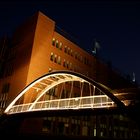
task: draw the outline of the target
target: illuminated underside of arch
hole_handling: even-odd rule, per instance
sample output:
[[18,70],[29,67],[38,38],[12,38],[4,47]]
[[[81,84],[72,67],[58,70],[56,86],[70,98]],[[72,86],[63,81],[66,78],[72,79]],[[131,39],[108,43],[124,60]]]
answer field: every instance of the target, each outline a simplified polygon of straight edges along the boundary
[[6,114],[10,114],[28,112],[44,110],[57,110],[72,109],[101,108],[107,108],[116,106],[120,107],[124,107],[124,105],[114,94],[110,89],[103,85],[98,83],[91,79],[81,74],[75,72],[67,71],[56,71],[47,74],[41,77],[34,81],[25,88],[11,103],[6,109],[5,112]]

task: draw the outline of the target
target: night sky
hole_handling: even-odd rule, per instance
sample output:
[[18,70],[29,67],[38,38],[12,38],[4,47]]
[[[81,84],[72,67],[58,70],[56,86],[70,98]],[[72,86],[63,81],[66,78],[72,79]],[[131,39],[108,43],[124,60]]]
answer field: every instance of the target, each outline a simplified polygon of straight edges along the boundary
[[81,47],[89,52],[93,50],[95,39],[99,43],[100,47],[98,53],[100,58],[107,62],[111,62],[113,67],[119,71],[123,74],[127,75],[129,74],[132,80],[133,74],[135,72],[136,82],[140,83],[140,39],[140,1],[138,0],[126,1],[128,0],[107,0],[109,1],[103,0],[68,0],[49,0],[51,1],[45,0],[23,0],[25,1],[19,0],[0,0],[0,37],[7,33],[10,37],[15,29],[22,23],[35,13],[35,12],[40,11],[55,21],[57,25],[68,33],[76,40],[81,44]]

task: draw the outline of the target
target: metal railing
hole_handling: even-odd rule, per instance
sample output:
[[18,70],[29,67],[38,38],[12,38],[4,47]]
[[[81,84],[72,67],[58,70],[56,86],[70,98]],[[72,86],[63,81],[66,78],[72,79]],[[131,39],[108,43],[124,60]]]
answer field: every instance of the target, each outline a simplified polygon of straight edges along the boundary
[[26,112],[32,111],[47,110],[57,110],[74,109],[78,109],[95,108],[104,108],[115,107],[115,105],[113,101],[105,95],[94,95],[96,96],[91,96],[79,97],[73,98],[57,99],[44,101],[40,101],[35,104],[31,109],[31,107],[33,103],[24,104],[16,105],[12,106],[8,113],[10,114]]

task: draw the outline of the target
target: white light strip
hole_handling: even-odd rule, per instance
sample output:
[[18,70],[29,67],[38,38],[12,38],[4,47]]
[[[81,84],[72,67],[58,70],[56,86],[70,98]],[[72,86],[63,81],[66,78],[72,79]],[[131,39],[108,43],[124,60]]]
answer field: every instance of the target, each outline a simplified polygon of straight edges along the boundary
[[[48,75],[41,78],[40,78],[28,86],[16,97],[6,109],[4,112],[5,113],[7,113],[10,109],[16,102],[20,97],[24,95],[27,91],[37,83],[43,80],[47,80],[47,78],[49,78],[53,76],[63,76],[67,77],[67,75],[71,76],[73,78],[73,82],[76,78],[78,80],[76,81],[81,81],[81,78],[80,78],[76,76],[71,74],[59,73],[60,74],[56,73],[54,74]],[[65,79],[62,80],[65,82]]]
[[[15,111],[11,112],[10,110],[9,114],[12,114],[24,112],[29,112],[43,110],[57,110],[72,109],[80,109],[91,108],[95,109],[93,108],[105,108],[114,107],[114,106],[113,102],[107,102],[105,103],[101,104],[103,103],[89,104],[84,104],[80,106],[76,106],[75,108],[75,105],[67,106],[64,107],[62,106],[58,108],[59,107],[55,107],[43,108],[35,108],[31,110],[23,110],[16,112],[18,111],[14,112]],[[17,105],[12,108],[14,111],[14,108],[18,108],[20,106],[18,105]]]
[[[73,101],[75,101],[81,100],[81,105],[80,103],[76,109],[79,108],[98,108],[95,106],[99,104],[101,105],[100,108],[105,107],[109,107],[109,103],[110,104],[114,105],[114,102],[104,93],[102,93],[106,95],[99,95],[80,97],[73,98],[59,99],[44,101],[42,101],[38,102],[41,97],[48,91],[57,85],[58,85],[64,82],[74,81],[85,82],[90,84],[89,82],[79,77],[72,74],[69,74],[61,72],[62,73],[56,73],[44,76],[45,77],[40,78],[25,88],[11,103],[6,109],[4,112],[5,113],[11,113],[13,109],[17,114],[18,111],[22,112],[35,110],[36,109],[35,107],[41,103],[47,103],[47,102],[51,104],[51,102],[56,103],[56,102],[60,102],[59,106],[57,106],[57,109],[68,108],[69,110],[70,108],[74,109],[75,108],[74,106],[78,104]],[[33,103],[32,102],[27,104],[18,105],[14,105],[22,96],[28,92],[31,88],[33,88],[39,90],[39,95]],[[116,96],[127,95],[125,94],[114,92],[108,88],[106,87],[103,87],[109,90],[112,94],[113,92],[115,97]],[[64,108],[63,103],[63,101],[68,101],[66,100],[70,101],[69,106],[67,107],[67,103],[64,105],[66,105]],[[39,88],[40,87],[35,84],[39,84],[45,85],[43,89]],[[51,83],[47,83],[42,81],[44,80],[52,82]],[[101,98],[101,100],[99,99],[103,103],[98,102],[97,98]],[[95,91],[95,86],[93,85],[94,86],[93,93],[93,95]],[[42,106],[37,109],[44,109]],[[47,109],[52,109],[50,105],[50,108],[44,108]],[[97,84],[100,84],[102,87],[104,86],[99,83]],[[90,104],[86,103],[89,102],[90,101],[91,103]],[[109,102],[105,102],[109,100]],[[97,89],[98,87],[98,86],[96,87]],[[124,100],[123,102],[125,102]],[[71,103],[72,101],[73,103]],[[73,104],[73,106],[71,105]],[[82,94],[82,91],[81,92]],[[91,101],[94,101],[92,102]],[[104,105],[105,104],[107,105]]]
[[[89,104],[89,100],[91,101],[90,99],[93,98],[97,99],[100,98],[107,98],[107,96],[105,95],[101,95],[99,96],[93,96],[79,97],[73,98],[59,99],[44,101],[37,102],[36,105],[38,105],[39,107],[39,105],[44,103],[49,104],[50,102],[52,106],[53,103],[53,106],[37,108],[34,108],[30,109],[33,104],[33,103],[24,104],[22,105],[18,105],[12,106],[12,107],[9,111],[10,115],[11,113],[24,112],[33,111],[34,109],[34,111],[39,109],[42,110],[48,110],[53,108],[53,109],[55,108],[57,110],[64,108],[71,109],[75,108],[76,105],[76,108],[97,108],[97,106],[101,107],[102,109],[102,105],[104,108],[105,106],[108,107],[115,105],[114,104],[112,101],[108,102],[97,102],[101,100],[97,100],[96,103],[93,104],[92,102]],[[79,105],[79,102],[77,106],[77,101],[80,101],[80,98],[83,102],[84,100],[83,104]],[[66,103],[65,101],[68,101],[72,102],[75,104],[69,104],[71,103],[67,104],[69,103],[65,104],[65,102]],[[59,106],[58,107],[58,103],[59,101],[61,105]],[[18,109],[18,111],[14,111],[16,108],[16,110]],[[55,104],[55,102],[57,106],[54,106]],[[20,107],[21,109],[20,111],[19,109]],[[66,106],[63,106],[64,104]],[[26,106],[26,111],[25,109]],[[87,100],[88,102],[86,102]],[[35,105],[33,106],[35,107]]]

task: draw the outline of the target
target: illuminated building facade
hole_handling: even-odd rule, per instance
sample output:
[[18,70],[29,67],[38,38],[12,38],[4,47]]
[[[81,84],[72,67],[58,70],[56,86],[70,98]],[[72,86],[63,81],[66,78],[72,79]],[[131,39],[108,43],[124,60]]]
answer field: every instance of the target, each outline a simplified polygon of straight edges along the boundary
[[[91,54],[80,48],[66,33],[56,26],[55,22],[40,12],[38,12],[32,17],[17,29],[10,40],[4,39],[1,41],[0,66],[0,105],[1,109],[5,109],[5,108],[21,91],[25,87],[33,81],[43,75],[52,71],[59,70],[68,70],[78,72],[91,78],[113,89],[117,89],[129,87],[134,85],[129,81],[123,77],[117,72],[113,70],[108,64],[104,63]],[[104,115],[100,116],[84,116],[80,116],[58,117],[44,117],[39,125],[38,130],[34,130],[39,132],[52,134],[52,132],[56,134],[65,135],[88,136],[93,136],[106,137],[110,136],[122,138],[126,138],[135,136],[137,138],[139,133],[133,122],[131,125],[126,128],[134,128],[133,131],[125,128],[128,122],[128,119],[124,118],[120,115],[108,116]],[[116,120],[118,120],[118,125],[119,123],[123,126],[115,126]],[[21,127],[21,130],[29,131],[32,129],[26,130],[24,129],[27,127]],[[23,126],[26,124],[26,120],[23,124]],[[34,126],[31,125],[33,130]],[[126,122],[122,124],[121,122]],[[54,127],[57,125],[57,128]]]
[[[118,73],[112,70],[108,65],[97,59],[92,55],[88,53],[82,49],[77,45],[71,41],[71,40],[64,36],[64,32],[56,27],[55,22],[40,12],[36,14],[21,26],[16,31],[9,43],[7,39],[3,39],[1,42],[1,68],[0,75],[1,73],[0,86],[0,90],[4,99],[1,107],[4,106],[13,100],[22,89],[30,83],[39,77],[51,71],[56,70],[70,70],[78,72],[83,74],[111,88],[116,88],[127,87],[133,85],[127,80]],[[6,98],[7,102],[4,102]]]

